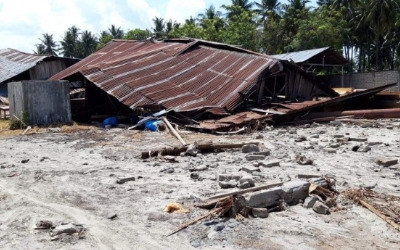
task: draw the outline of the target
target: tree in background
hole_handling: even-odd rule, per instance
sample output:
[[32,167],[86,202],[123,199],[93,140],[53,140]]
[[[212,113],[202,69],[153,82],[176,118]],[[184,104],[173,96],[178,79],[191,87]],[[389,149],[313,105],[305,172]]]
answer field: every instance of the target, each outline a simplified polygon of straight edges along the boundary
[[152,37],[152,34],[150,30],[146,29],[147,30],[137,29],[133,29],[135,30],[131,30],[126,33],[124,39],[131,40],[143,41],[147,40]]
[[45,54],[55,56],[57,56],[58,47],[57,43],[53,40],[53,35],[51,35],[47,33],[45,33],[42,38],[38,38],[41,42],[42,43],[38,44],[35,45],[38,53],[36,54]]
[[63,54],[64,57],[78,57],[78,45],[79,33],[80,29],[75,26],[71,26],[73,27],[68,28],[66,32],[65,31],[64,36],[60,42],[61,46],[61,50]]
[[120,28],[122,27],[117,27],[114,25],[110,25],[112,26],[108,29],[109,33],[113,38],[114,39],[122,39],[124,36],[124,31]]
[[78,58],[84,58],[95,52],[98,44],[98,40],[96,36],[91,32],[87,30],[86,30],[82,32],[79,40],[77,46],[78,54]]

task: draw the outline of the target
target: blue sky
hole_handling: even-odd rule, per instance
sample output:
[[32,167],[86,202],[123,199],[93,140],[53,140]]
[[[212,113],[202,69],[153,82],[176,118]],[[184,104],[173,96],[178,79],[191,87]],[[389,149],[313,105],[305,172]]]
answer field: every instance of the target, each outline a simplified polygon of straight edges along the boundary
[[[187,18],[191,16],[196,16],[212,4],[217,8],[224,4],[228,5],[232,2],[228,0],[120,0],[117,1],[113,0],[0,0],[0,49],[7,48],[11,48],[30,53],[32,53],[35,47],[44,33],[53,34],[54,39],[57,41],[61,40],[63,34],[68,27],[75,25],[84,30],[88,30],[97,34],[111,26],[111,24],[121,27],[125,31],[136,28],[150,29],[153,23],[152,20],[155,16],[182,22]],[[287,1],[280,1],[283,3]]]

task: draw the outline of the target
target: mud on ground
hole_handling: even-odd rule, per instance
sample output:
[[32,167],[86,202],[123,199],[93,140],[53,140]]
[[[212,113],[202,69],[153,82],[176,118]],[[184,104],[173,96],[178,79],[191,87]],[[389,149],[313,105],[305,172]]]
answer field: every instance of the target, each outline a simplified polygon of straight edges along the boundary
[[[141,161],[140,152],[168,146],[178,146],[179,142],[167,132],[128,131],[120,128],[107,130],[92,127],[88,129],[36,130],[24,134],[0,136],[0,248],[7,249],[215,249],[398,249],[400,242],[399,233],[373,213],[345,199],[338,199],[339,210],[328,215],[321,215],[299,205],[288,207],[286,211],[271,213],[267,219],[247,218],[242,221],[215,218],[210,222],[201,222],[169,237],[164,236],[181,225],[209,211],[193,207],[200,199],[228,191],[220,189],[216,176],[220,173],[247,174],[240,171],[241,167],[254,164],[245,160],[245,154],[238,149],[204,155],[177,157],[174,163],[155,158]],[[274,128],[248,135],[219,136],[180,131],[184,140],[190,143],[200,139],[210,139],[215,142],[230,143],[260,140],[272,153],[267,159],[279,159],[280,166],[262,169],[260,174],[253,176],[257,185],[295,180],[298,174],[324,175],[329,174],[335,176],[338,191],[356,187],[369,187],[378,192],[400,196],[400,165],[383,168],[374,163],[376,157],[400,158],[400,120],[379,120],[360,123],[320,124]],[[69,223],[81,224],[88,229],[85,237],[80,239],[74,235],[65,235],[53,241],[46,230],[35,230],[35,224],[41,220],[49,220],[56,224]],[[332,148],[336,135],[355,137],[367,137],[369,142],[373,142],[368,152],[355,152],[351,149],[358,145],[366,146],[367,142],[349,142]],[[169,214],[162,211],[170,202],[180,202],[190,213]],[[294,160],[297,153],[313,159],[314,165],[299,165]],[[189,169],[205,164],[208,170],[197,172],[201,178],[192,180]],[[116,183],[118,177],[134,176],[136,180],[120,184]],[[307,139],[301,142],[294,142],[301,135]],[[222,225],[217,229],[212,224]]]

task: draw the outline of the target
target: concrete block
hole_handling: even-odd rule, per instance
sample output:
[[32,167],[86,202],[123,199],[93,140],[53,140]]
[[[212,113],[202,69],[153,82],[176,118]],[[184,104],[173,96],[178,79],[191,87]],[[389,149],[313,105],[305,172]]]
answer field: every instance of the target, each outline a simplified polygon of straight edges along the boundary
[[235,188],[237,185],[238,184],[234,181],[232,180],[227,182],[225,181],[221,181],[219,182],[219,186],[223,189]]
[[316,213],[321,214],[328,214],[330,213],[329,208],[329,207],[325,205],[325,204],[320,201],[316,201],[314,205],[313,204],[313,209]]
[[246,167],[242,167],[241,170],[248,173],[252,174],[254,172],[260,172],[260,168],[259,167],[251,166],[244,166]]
[[243,195],[246,200],[247,206],[253,208],[265,208],[278,205],[283,199],[284,195],[284,191],[280,187],[277,187],[266,190],[263,190]]
[[236,181],[240,180],[241,176],[240,175],[224,174],[218,174],[218,180],[221,181],[225,181],[236,180]]
[[266,156],[264,155],[259,155],[249,154],[247,155],[246,156],[246,160],[250,161],[261,160],[265,160]]
[[245,153],[259,152],[260,151],[258,146],[254,144],[247,144],[243,146],[242,147],[242,152]]
[[314,204],[318,201],[320,200],[315,196],[310,196],[306,198],[304,202],[303,207],[308,208],[308,209],[313,208]]
[[349,141],[362,142],[367,142],[368,140],[368,138],[364,137],[351,137],[350,136]]
[[297,204],[300,200],[304,200],[308,196],[308,192],[310,184],[309,182],[300,180],[299,180],[287,182],[282,186],[282,190],[285,192],[284,197],[285,202],[289,204],[290,205]]
[[398,164],[398,159],[394,158],[380,158],[376,160],[376,163],[381,166],[386,167],[387,167]]
[[280,166],[280,161],[278,160],[271,160],[267,161],[263,161],[258,164],[261,166],[266,167],[268,168],[276,166]]
[[266,208],[253,208],[252,211],[252,215],[256,218],[267,218],[269,214],[268,209]]

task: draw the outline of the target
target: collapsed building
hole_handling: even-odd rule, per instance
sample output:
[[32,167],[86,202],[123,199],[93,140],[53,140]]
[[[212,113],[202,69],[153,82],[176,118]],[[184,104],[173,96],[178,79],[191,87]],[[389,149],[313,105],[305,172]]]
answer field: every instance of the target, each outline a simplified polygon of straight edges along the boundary
[[86,116],[101,115],[117,115],[146,110],[150,112],[156,112],[164,109],[185,115],[197,119],[209,116],[225,116],[246,108],[268,103],[288,101],[292,102],[312,100],[322,96],[332,97],[337,95],[333,90],[317,82],[312,74],[309,74],[293,63],[225,44],[191,39],[174,39],[161,42],[155,41],[147,41],[143,42],[122,40],[114,40],[98,51],[74,65],[52,77],[51,80],[68,80],[72,82],[82,82],[86,90],[84,108]]

